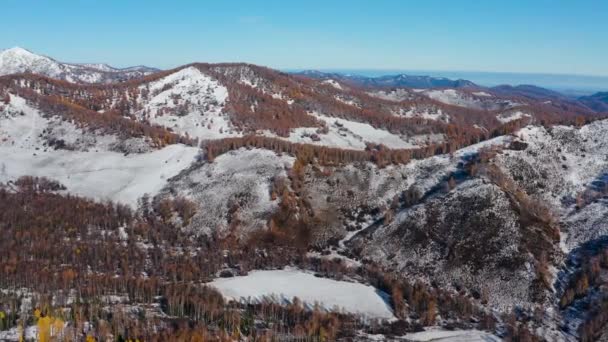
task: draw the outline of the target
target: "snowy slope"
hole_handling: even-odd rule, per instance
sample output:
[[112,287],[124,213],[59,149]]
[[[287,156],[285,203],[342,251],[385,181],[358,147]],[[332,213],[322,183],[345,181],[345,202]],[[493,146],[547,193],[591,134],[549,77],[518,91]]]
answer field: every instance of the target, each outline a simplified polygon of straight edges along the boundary
[[321,83],[330,85],[331,86],[335,88],[340,90],[343,89],[339,82],[336,81],[332,79],[328,79],[321,82]]
[[52,148],[49,144],[61,140],[65,149],[80,150],[92,150],[97,149],[110,150],[119,143],[117,137],[112,135],[102,135],[87,133],[73,124],[62,120],[56,116],[49,118],[44,117],[39,110],[31,106],[21,97],[10,95],[10,104],[0,104],[0,146],[12,146],[20,148],[26,148],[34,150]]
[[[181,145],[171,145],[159,150],[151,151],[141,139],[133,138],[121,141],[112,135],[100,135],[82,130],[71,123],[62,120],[58,117],[45,118],[36,108],[31,106],[22,98],[11,95],[9,105],[2,104],[0,110],[0,178],[0,182],[7,182],[26,175],[45,177],[57,180],[66,186],[68,192],[100,200],[110,200],[135,206],[139,197],[146,193],[153,195],[160,191],[167,181],[191,164],[198,152],[198,148]],[[126,154],[115,150],[140,150],[145,153]],[[56,141],[61,141],[62,147],[57,149]]]
[[513,112],[508,112],[502,113],[496,116],[497,119],[502,123],[508,123],[508,122],[524,118],[525,117],[531,117],[531,115],[524,113],[520,111],[511,111]]
[[380,98],[386,100],[398,102],[408,100],[415,98],[415,93],[414,95],[412,90],[401,88],[390,90],[383,90],[368,92],[369,95]]
[[[314,116],[326,124],[327,132],[318,129],[313,127],[305,127],[293,129],[288,138],[278,137],[279,138],[293,142],[348,149],[363,150],[366,148],[366,143],[377,144],[383,144],[389,148],[398,149],[407,149],[417,147],[419,142],[424,142],[426,137],[416,136],[410,137],[397,135],[382,129],[375,128],[369,124],[338,118],[332,117],[317,113],[310,113]],[[264,132],[265,135],[275,137],[277,136],[269,132]],[[444,138],[440,135],[434,138],[440,141]]]
[[152,122],[172,129],[176,132],[198,138],[202,140],[223,138],[239,135],[231,125],[229,117],[223,113],[223,108],[228,96],[228,90],[216,80],[205,74],[195,67],[188,67],[151,83],[141,86],[140,89],[147,89],[151,97],[139,99],[144,108],[138,112],[138,117],[146,117]]
[[0,76],[5,75],[19,73],[33,73],[77,83],[96,83],[101,82],[106,83],[130,79],[144,76],[157,71],[156,69],[145,67],[134,67],[122,69],[113,68],[105,64],[75,64],[63,63],[46,56],[40,55],[19,47],[12,48],[0,51]]
[[0,162],[0,182],[6,182],[27,175],[45,177],[56,180],[65,185],[68,192],[99,200],[110,200],[135,206],[139,197],[146,193],[153,195],[162,189],[168,179],[176,175],[191,164],[198,152],[197,148],[180,145],[171,145],[160,150],[143,154],[131,154],[126,156],[121,153],[103,151],[99,152],[79,152],[62,150],[40,151],[29,149],[10,147],[0,147],[0,154],[3,158]]
[[57,77],[65,72],[65,67],[58,62],[50,58],[35,54],[22,48],[16,47],[6,50],[0,51],[0,75],[28,72],[38,73],[52,77]]
[[219,278],[208,284],[215,287],[227,298],[236,300],[257,302],[267,300],[283,303],[292,301],[295,296],[305,303],[307,307],[312,308],[317,302],[322,309],[359,314],[369,318],[393,319],[394,317],[389,306],[383,296],[387,296],[373,287],[361,284],[316,277],[312,274],[295,269],[289,269],[282,270],[260,271],[252,271],[246,276],[241,276],[230,278]]
[[539,198],[551,206],[556,216],[563,220],[563,249],[567,251],[577,247],[584,242],[608,233],[608,226],[603,219],[608,216],[608,205],[601,201],[591,203],[578,211],[575,207],[577,198],[595,183],[602,184],[604,175],[608,173],[608,120],[601,120],[581,127],[557,126],[550,129],[532,126],[520,130],[517,134],[518,140],[526,144],[526,149],[521,151],[511,151],[497,157],[497,161],[503,170],[509,174],[532,196]]
[[[194,201],[200,207],[196,215],[192,218],[190,228],[198,233],[222,232],[226,231],[229,225],[229,215],[232,221],[238,220],[240,224],[240,232],[246,232],[266,227],[270,214],[277,208],[278,200],[273,200],[270,195],[272,181],[277,178],[286,178],[288,169],[293,164],[294,158],[286,155],[280,156],[271,151],[256,149],[248,150],[243,148],[219,156],[211,163],[207,162],[195,165],[182,174],[171,181],[167,188],[167,194],[178,193]],[[236,206],[238,210],[231,212]]]
[[485,92],[469,92],[457,89],[430,89],[419,93],[432,99],[445,104],[480,110],[503,110],[519,105],[515,102],[507,99],[502,99]]

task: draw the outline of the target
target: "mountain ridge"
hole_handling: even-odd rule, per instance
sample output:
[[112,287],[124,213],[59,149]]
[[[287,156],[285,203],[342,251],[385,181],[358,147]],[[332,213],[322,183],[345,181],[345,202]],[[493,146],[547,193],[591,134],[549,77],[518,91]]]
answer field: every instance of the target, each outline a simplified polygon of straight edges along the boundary
[[351,83],[359,86],[368,87],[402,87],[426,89],[431,88],[479,88],[479,86],[470,81],[462,79],[453,80],[442,77],[435,77],[420,75],[416,75],[400,74],[371,77],[353,74],[348,74],[329,72],[324,72],[316,70],[303,70],[305,71],[294,72],[291,74],[321,79],[325,80],[332,79]]

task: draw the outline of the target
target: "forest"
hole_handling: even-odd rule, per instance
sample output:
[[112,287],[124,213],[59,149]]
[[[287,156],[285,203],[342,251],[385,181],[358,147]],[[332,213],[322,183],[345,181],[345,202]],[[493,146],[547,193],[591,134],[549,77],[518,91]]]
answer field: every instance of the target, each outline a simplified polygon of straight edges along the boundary
[[[304,217],[297,225],[289,221],[294,216],[284,211],[295,210],[286,202],[273,218],[270,229],[245,236],[230,233],[226,236],[198,236],[182,231],[171,217],[175,216],[187,220],[193,209],[185,199],[155,203],[144,197],[138,210],[111,203],[99,203],[79,197],[58,194],[62,185],[44,178],[25,177],[0,187],[0,227],[5,238],[0,241],[0,330],[37,325],[41,340],[103,340],[111,335],[116,340],[151,340],[183,339],[193,341],[228,340],[247,335],[259,340],[273,340],[285,335],[302,341],[332,340],[352,336],[362,330],[370,333],[401,334],[435,324],[438,315],[453,322],[453,327],[494,330],[496,322],[492,314],[477,305],[467,293],[453,293],[416,281],[408,281],[369,262],[357,268],[348,267],[339,261],[306,256],[309,246],[292,236],[305,236],[310,224]],[[390,304],[399,320],[392,322],[362,320],[356,316],[317,309],[305,310],[301,301],[295,297],[288,305],[269,302],[254,304],[227,302],[217,291],[204,285],[223,270],[232,269],[242,275],[253,269],[277,269],[289,265],[311,271],[320,276],[338,279],[347,277],[369,283],[390,296]],[[513,336],[532,336],[519,322],[513,322],[508,331]]]

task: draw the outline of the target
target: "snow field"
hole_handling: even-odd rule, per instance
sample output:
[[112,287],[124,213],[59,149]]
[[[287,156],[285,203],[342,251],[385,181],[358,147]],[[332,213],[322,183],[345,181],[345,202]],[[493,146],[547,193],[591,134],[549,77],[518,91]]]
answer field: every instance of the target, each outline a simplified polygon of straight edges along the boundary
[[225,298],[246,302],[250,301],[257,302],[268,300],[284,303],[291,302],[293,298],[297,297],[305,303],[308,308],[312,308],[316,302],[325,310],[334,310],[358,314],[368,318],[389,319],[394,319],[394,316],[382,293],[373,287],[361,284],[316,277],[310,273],[296,269],[287,268],[283,270],[253,271],[246,276],[241,276],[230,278],[221,278],[207,284],[221,291]]
[[135,154],[125,155],[120,153],[104,151],[96,152],[83,152],[60,150],[54,150],[46,152],[20,148],[8,147],[0,147],[0,182],[7,182],[26,175],[51,178],[58,181],[67,187],[67,192],[99,200],[110,200],[136,207],[138,198],[147,193],[153,195],[160,191],[168,179],[176,175],[191,164],[198,152],[198,148],[181,145],[171,145],[162,149],[144,154]]

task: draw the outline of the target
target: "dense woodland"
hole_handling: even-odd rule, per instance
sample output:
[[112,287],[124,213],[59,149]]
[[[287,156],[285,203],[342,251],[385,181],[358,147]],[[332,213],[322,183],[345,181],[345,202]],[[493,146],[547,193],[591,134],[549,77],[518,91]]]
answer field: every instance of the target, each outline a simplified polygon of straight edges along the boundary
[[[0,296],[0,330],[37,324],[42,333],[67,339],[103,340],[110,335],[117,339],[163,340],[181,338],[188,340],[224,340],[248,335],[260,340],[270,340],[289,335],[304,340],[332,340],[353,335],[360,330],[372,333],[401,334],[435,324],[438,316],[450,320],[453,327],[476,327],[493,331],[497,319],[476,304],[470,294],[450,292],[418,282],[410,282],[370,264],[356,268],[345,267],[340,261],[305,257],[309,246],[293,239],[294,235],[305,237],[309,222],[304,217],[298,225],[288,221],[295,216],[283,211],[295,210],[293,205],[285,203],[273,218],[270,229],[245,237],[230,234],[225,237],[194,236],[184,232],[172,217],[178,216],[187,219],[192,210],[184,199],[171,203],[154,203],[144,198],[138,211],[110,203],[96,203],[90,200],[56,193],[63,186],[47,179],[25,177],[0,188],[0,227],[4,237],[0,242],[0,287],[4,290]],[[318,309],[307,311],[296,297],[288,306],[269,303],[249,304],[227,303],[218,292],[203,285],[222,271],[231,270],[244,274],[253,269],[273,269],[291,265],[310,270],[323,277],[360,279],[389,294],[391,304],[399,321],[391,323],[363,321],[356,316],[333,313]],[[506,324],[510,335],[532,336],[519,322]],[[112,297],[119,298],[119,304],[110,304]]]

